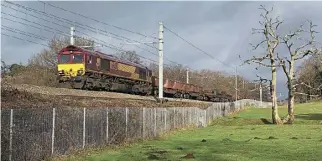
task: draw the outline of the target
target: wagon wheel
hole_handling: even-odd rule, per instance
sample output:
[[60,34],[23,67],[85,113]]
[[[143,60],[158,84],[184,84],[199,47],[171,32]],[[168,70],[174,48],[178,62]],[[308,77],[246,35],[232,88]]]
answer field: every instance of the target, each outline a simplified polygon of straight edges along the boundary
[[135,95],[139,95],[140,93],[140,92],[139,88],[135,88],[134,87],[133,92]]
[[174,98],[180,98],[181,93],[178,93],[178,92],[174,94]]
[[186,93],[185,95],[184,93],[184,98],[186,99],[190,99],[190,94]]
[[110,83],[106,83],[104,88],[106,92],[107,91],[110,91],[111,89],[111,84]]

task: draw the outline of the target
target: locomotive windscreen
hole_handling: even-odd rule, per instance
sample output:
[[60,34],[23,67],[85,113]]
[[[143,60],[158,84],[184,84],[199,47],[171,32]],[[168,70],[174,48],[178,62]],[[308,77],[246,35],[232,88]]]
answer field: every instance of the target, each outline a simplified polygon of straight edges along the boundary
[[84,59],[83,54],[63,54],[59,55],[59,63],[61,64],[76,63],[83,63]]
[[83,61],[83,54],[73,54],[72,57],[72,63],[82,63]]
[[62,64],[69,63],[70,59],[70,55],[63,54],[59,56],[59,63]]

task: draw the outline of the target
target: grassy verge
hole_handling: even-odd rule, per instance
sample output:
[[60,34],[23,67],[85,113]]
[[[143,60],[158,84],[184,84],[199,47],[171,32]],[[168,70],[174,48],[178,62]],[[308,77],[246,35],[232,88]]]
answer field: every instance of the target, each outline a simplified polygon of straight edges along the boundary
[[[277,126],[269,124],[270,118],[270,109],[258,109],[252,108],[230,117],[217,119],[212,125],[206,128],[180,131],[166,137],[157,140],[147,141],[114,149],[102,150],[84,155],[85,154],[74,155],[65,160],[105,161],[128,160],[134,161],[151,160],[184,160],[190,158],[189,160],[200,160],[204,161],[211,160],[252,160],[256,161],[267,160],[322,160],[322,103],[315,102],[315,103],[296,105],[296,124],[292,125],[285,125]],[[286,114],[287,108],[280,108],[281,116]]]

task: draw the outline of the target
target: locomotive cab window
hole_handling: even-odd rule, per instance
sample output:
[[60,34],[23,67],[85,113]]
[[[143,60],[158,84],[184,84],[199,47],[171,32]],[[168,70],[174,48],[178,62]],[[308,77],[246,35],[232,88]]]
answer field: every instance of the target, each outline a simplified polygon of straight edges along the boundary
[[69,63],[70,61],[70,55],[63,54],[59,56],[59,63],[62,64]]
[[140,69],[139,72],[139,78],[145,80],[146,80],[146,70],[144,69]]
[[88,64],[92,64],[92,56],[90,55],[88,56],[87,57],[87,62]]
[[72,57],[72,62],[75,63],[82,63],[83,61],[83,54],[73,54]]
[[101,59],[101,69],[104,71],[109,71],[110,65],[110,61],[105,59]]

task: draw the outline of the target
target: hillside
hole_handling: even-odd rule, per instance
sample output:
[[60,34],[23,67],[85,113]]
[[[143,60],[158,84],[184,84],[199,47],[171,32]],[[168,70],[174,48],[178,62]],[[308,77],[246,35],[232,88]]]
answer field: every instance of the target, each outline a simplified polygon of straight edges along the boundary
[[90,91],[70,89],[47,87],[43,86],[39,86],[24,84],[12,84],[2,83],[1,96],[1,102],[3,108],[24,108],[31,107],[29,108],[46,107],[90,107],[156,107],[207,107],[211,104],[209,102],[205,102],[192,100],[176,99],[170,99],[165,103],[161,104],[157,103],[153,97],[149,96],[142,96],[127,94],[111,92],[97,91]]

